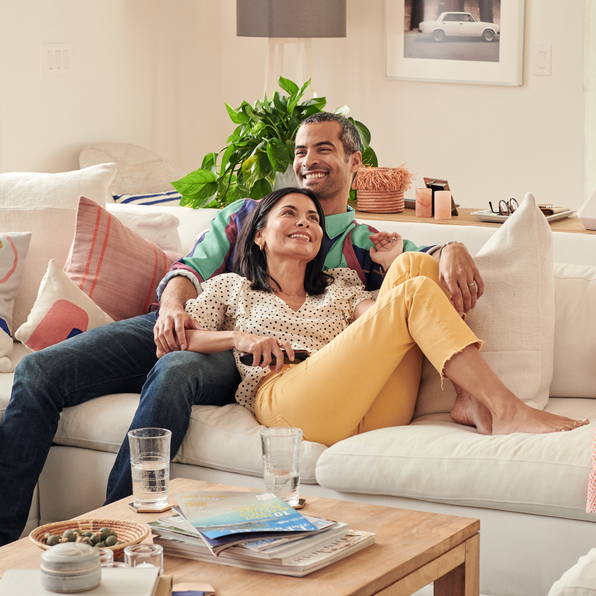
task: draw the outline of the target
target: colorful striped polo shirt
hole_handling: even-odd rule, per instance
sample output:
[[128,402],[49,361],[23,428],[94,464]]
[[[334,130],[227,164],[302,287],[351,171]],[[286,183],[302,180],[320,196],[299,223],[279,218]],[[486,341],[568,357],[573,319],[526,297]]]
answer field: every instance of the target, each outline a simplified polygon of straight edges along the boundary
[[[233,267],[236,251],[236,241],[242,225],[257,206],[257,201],[252,199],[240,199],[220,211],[211,223],[210,229],[199,237],[190,253],[173,264],[170,270],[158,285],[158,298],[168,282],[173,276],[182,275],[188,278],[200,292],[200,283],[220,273],[232,272],[239,273]],[[323,249],[326,255],[324,265],[326,269],[348,267],[355,270],[367,290],[377,290],[381,285],[384,276],[380,265],[372,261],[369,250],[373,246],[369,236],[378,231],[371,226],[355,221],[355,211],[348,206],[346,212],[325,217],[325,232],[323,240]],[[426,251],[432,247],[418,247],[410,240],[403,240],[403,251]]]

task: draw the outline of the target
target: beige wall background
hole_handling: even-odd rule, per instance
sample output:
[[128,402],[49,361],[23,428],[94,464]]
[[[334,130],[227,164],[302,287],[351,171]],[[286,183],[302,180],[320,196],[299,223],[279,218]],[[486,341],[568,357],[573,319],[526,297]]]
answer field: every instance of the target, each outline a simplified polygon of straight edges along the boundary
[[[60,171],[76,168],[79,148],[102,140],[138,143],[159,152],[186,171],[198,166],[203,153],[220,148],[231,128],[222,102],[253,101],[263,94],[267,40],[235,37],[235,0],[19,0],[0,0],[0,170]],[[313,40],[313,89],[328,98],[328,108],[349,104],[353,115],[367,124],[373,133],[373,144],[383,165],[405,164],[418,176],[448,177],[457,201],[464,206],[484,205],[487,201],[534,192],[539,201],[579,207],[593,179],[585,170],[589,141],[584,132],[590,117],[584,93],[584,31],[590,31],[584,21],[592,0],[568,0],[563,11],[558,0],[526,0],[526,14],[523,87],[509,87],[431,83],[391,80],[385,76],[385,0],[348,0],[348,36],[344,39]],[[71,67],[66,73],[51,73],[44,69],[43,50],[44,43],[70,43]],[[540,43],[552,46],[552,76],[538,76],[533,73],[534,54]]]

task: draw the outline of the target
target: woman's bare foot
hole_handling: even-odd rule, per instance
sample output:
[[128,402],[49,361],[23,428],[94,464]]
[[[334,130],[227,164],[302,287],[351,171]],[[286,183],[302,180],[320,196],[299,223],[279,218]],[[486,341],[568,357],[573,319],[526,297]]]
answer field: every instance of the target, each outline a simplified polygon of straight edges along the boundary
[[544,433],[573,430],[589,423],[589,419],[577,420],[533,408],[520,401],[509,405],[508,412],[499,415],[494,413],[492,415],[492,434],[507,434],[515,432],[534,433]]
[[457,423],[476,427],[479,433],[486,434],[492,434],[492,416],[487,408],[460,387],[454,384],[457,396],[450,413],[451,418]]

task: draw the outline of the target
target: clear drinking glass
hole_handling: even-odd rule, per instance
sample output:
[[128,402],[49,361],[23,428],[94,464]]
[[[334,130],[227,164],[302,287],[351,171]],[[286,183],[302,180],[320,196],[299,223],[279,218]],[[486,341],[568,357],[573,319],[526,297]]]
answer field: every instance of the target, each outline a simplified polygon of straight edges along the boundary
[[114,563],[114,553],[112,549],[106,548],[99,548],[100,566],[103,567],[113,567]]
[[303,434],[300,428],[268,428],[261,431],[261,437],[264,471],[264,480],[266,491],[273,493],[283,499],[293,507],[299,504],[299,471],[300,449]]
[[161,545],[149,544],[143,543],[125,547],[124,552],[124,559],[126,564],[130,567],[147,567],[154,566],[159,568],[161,573],[163,573],[163,549]]
[[128,432],[130,451],[134,506],[140,509],[162,509],[168,504],[168,489],[170,465],[170,451],[171,431],[159,428],[140,428]]

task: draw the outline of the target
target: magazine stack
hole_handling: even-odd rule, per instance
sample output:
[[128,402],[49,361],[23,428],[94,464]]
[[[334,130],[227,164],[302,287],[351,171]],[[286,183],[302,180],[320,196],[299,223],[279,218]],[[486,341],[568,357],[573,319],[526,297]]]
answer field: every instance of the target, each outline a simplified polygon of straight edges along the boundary
[[270,493],[254,493],[195,491],[177,495],[178,505],[175,514],[150,523],[156,544],[162,545],[165,554],[262,571],[300,577],[308,574],[354,553],[373,543],[375,539],[374,533],[350,529],[345,523],[304,515],[295,510],[281,499]]

